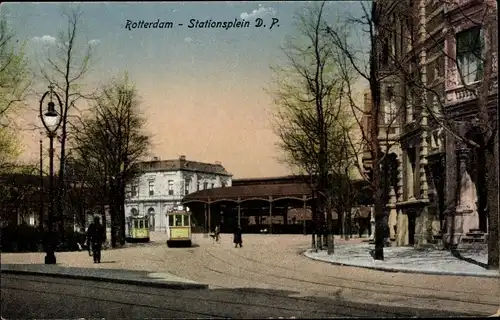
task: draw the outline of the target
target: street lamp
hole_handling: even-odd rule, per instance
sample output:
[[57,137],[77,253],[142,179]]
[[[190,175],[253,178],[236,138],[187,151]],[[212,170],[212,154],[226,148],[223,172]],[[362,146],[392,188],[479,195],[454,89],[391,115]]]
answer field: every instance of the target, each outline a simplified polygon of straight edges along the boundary
[[[44,93],[40,101],[40,117],[49,138],[49,156],[50,160],[49,169],[49,194],[50,204],[48,216],[48,233],[47,242],[45,248],[46,253],[45,260],[45,264],[56,264],[55,249],[55,236],[53,222],[54,224],[54,198],[53,191],[54,169],[54,151],[53,144],[54,138],[62,120],[62,103],[60,98],[53,90],[54,88],[51,84],[48,91]],[[45,107],[43,102],[48,95],[50,100]],[[54,95],[57,99],[57,106],[58,110],[56,110],[56,105],[53,101]]]

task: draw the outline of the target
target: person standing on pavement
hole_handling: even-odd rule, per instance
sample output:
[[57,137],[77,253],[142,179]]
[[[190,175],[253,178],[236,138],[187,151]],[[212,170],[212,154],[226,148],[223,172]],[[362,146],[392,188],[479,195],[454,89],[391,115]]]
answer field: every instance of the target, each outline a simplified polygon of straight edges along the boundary
[[235,231],[234,235],[234,239],[233,241],[235,245],[235,248],[237,248],[239,244],[240,249],[242,246],[242,231],[241,226],[238,226]]
[[93,223],[91,223],[88,229],[87,236],[88,241],[88,245],[91,245],[93,255],[94,263],[101,263],[101,253],[102,245],[105,240],[105,232],[104,228],[100,223],[100,219],[96,216]]
[[214,234],[215,239],[214,239],[216,243],[219,243],[220,241],[220,227],[218,224],[215,229]]

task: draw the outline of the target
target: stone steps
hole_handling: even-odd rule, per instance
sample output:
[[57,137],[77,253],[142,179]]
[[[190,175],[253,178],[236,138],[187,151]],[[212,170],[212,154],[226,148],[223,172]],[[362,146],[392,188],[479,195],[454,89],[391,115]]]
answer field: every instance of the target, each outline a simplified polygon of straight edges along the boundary
[[475,229],[471,229],[466,235],[461,238],[459,247],[463,248],[466,247],[480,247],[487,243],[488,237],[487,233],[482,232],[481,230]]

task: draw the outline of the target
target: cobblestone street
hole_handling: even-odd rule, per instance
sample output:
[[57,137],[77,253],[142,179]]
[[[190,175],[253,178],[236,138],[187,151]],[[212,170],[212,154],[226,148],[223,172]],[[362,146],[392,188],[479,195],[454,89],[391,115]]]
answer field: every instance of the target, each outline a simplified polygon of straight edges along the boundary
[[[180,277],[207,284],[212,288],[253,288],[283,290],[297,292],[291,296],[302,297],[314,296],[359,303],[378,304],[386,306],[419,308],[486,315],[495,314],[500,304],[500,287],[498,279],[485,278],[394,273],[351,267],[333,265],[308,259],[301,253],[310,246],[311,237],[300,235],[243,235],[243,248],[233,248],[232,235],[223,233],[221,244],[215,244],[211,238],[206,238],[199,234],[194,235],[194,248],[169,248],[164,244],[165,234],[154,233],[150,244],[134,245],[126,248],[103,251],[103,264],[93,264],[87,252],[70,252],[57,254],[59,264],[70,267],[140,270],[152,272],[168,272]],[[43,253],[2,254],[2,264],[29,263],[43,263]],[[360,239],[353,239],[348,242],[360,242]],[[342,243],[343,239],[335,242]]]

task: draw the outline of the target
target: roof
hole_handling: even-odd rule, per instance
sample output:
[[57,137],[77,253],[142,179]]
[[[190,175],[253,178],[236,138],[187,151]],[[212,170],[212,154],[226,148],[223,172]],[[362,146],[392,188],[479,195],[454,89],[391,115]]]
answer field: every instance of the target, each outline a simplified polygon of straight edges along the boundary
[[139,170],[146,172],[171,171],[177,171],[181,170],[205,173],[209,173],[227,176],[233,176],[219,163],[213,164],[188,160],[181,156],[179,159],[167,160],[161,160],[157,159],[138,163]]
[[276,184],[299,183],[303,183],[309,179],[305,176],[297,176],[289,175],[291,176],[270,177],[256,178],[252,178],[232,179],[232,186],[244,185],[248,185],[269,184]]
[[303,199],[304,195],[309,199],[311,195],[311,189],[307,184],[291,183],[286,184],[251,185],[244,185],[228,187],[208,189],[203,190],[192,193],[184,197],[183,202],[184,203],[199,201],[208,203],[208,201],[213,202],[225,200],[235,201],[253,199],[260,199],[268,201],[270,196],[275,200],[281,198],[294,198]]

